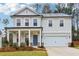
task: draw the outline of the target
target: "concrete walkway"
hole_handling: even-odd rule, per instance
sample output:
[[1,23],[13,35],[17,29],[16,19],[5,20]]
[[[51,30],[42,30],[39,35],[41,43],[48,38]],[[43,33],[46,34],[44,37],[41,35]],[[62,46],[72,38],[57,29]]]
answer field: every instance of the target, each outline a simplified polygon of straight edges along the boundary
[[46,49],[49,57],[50,56],[79,56],[79,49],[77,49],[69,47],[46,47]]

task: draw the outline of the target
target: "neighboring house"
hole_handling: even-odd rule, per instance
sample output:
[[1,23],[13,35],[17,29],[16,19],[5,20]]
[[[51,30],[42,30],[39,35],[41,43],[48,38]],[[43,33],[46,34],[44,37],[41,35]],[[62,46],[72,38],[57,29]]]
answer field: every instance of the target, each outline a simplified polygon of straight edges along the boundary
[[5,28],[7,32],[7,40],[10,41],[11,41],[12,39],[13,43],[18,43],[18,47],[19,46],[22,44],[20,43],[24,43],[29,46],[42,46],[40,45],[44,44],[44,46],[68,46],[68,44],[72,42],[72,25],[71,21],[72,23],[71,17],[72,16],[60,13],[54,13],[44,14],[40,14],[31,9],[27,7],[21,9],[17,11],[15,11],[17,12],[11,15],[11,16],[13,19],[14,27],[7,27]]

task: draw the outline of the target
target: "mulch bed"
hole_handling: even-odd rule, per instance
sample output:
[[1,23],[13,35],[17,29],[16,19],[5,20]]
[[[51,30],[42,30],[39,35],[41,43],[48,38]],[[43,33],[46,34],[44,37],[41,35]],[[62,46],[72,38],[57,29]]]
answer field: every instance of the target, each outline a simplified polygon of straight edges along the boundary
[[73,46],[77,46],[78,45],[79,47],[79,41],[72,41],[73,45]]
[[45,51],[47,50],[43,47],[39,48],[27,47],[20,47],[16,48],[12,47],[3,47],[5,48],[0,48],[0,52],[8,52],[21,51]]

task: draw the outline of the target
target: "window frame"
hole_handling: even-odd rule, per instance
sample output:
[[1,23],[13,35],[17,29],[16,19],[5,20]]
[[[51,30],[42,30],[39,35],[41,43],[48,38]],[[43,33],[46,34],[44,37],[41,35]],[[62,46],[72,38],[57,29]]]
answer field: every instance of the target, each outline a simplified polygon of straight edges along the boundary
[[37,19],[33,19],[33,26],[37,26]]
[[21,19],[17,19],[17,23],[16,24],[17,26],[21,26]]
[[60,27],[64,27],[64,20],[60,20]]
[[[25,19],[25,26],[30,26],[29,25],[29,19]],[[27,24],[28,25],[26,25],[26,24]]]
[[49,20],[48,22],[48,26],[51,27],[52,27],[52,20]]

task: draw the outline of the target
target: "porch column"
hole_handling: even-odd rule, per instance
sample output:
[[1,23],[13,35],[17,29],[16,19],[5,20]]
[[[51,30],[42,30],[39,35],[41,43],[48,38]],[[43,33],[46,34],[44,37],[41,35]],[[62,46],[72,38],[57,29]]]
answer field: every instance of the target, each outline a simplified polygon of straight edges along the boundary
[[18,30],[18,45],[20,48],[20,38],[21,40],[20,35],[20,30]]
[[9,43],[9,31],[7,31],[7,39]]
[[29,46],[31,46],[30,43],[30,38],[31,40],[30,35],[30,29],[29,31]]
[[40,31],[40,47],[42,42],[41,39],[41,29]]

